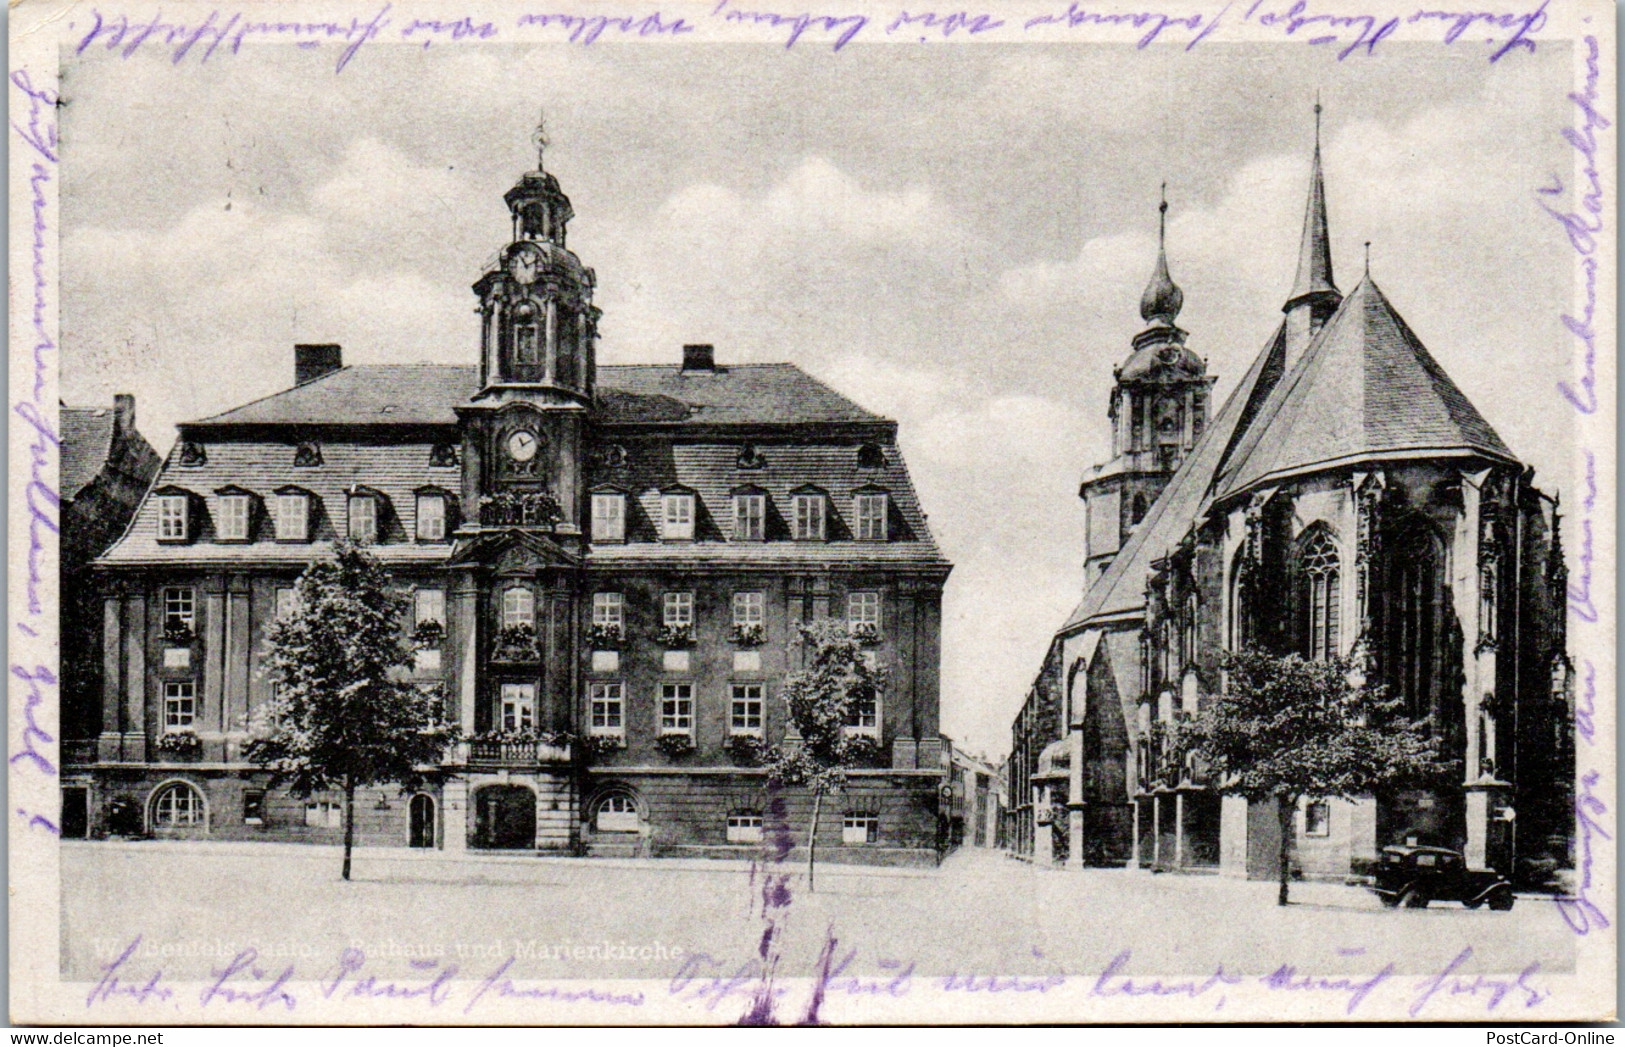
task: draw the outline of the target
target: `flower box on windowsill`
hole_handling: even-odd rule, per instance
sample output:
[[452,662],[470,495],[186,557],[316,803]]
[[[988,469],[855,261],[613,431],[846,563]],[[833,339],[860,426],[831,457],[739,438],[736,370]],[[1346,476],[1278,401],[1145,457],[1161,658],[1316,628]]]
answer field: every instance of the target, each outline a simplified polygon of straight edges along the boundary
[[527,625],[508,626],[499,631],[494,641],[492,657],[495,661],[524,663],[537,661],[539,657],[536,645],[536,635],[533,627]]
[[883,765],[884,748],[879,739],[871,734],[849,731],[843,745],[843,755],[850,766],[863,768],[878,767]]
[[860,623],[852,626],[851,631],[852,637],[864,646],[877,646],[881,641],[881,636],[877,626],[870,623]]
[[623,631],[618,624],[595,624],[588,626],[586,636],[587,646],[594,651],[618,651],[621,647],[623,640]]
[[692,753],[696,750],[696,745],[691,734],[683,732],[664,733],[657,739],[656,744],[659,749],[669,757],[675,758],[685,756]]
[[586,736],[582,740],[584,754],[590,758],[595,758],[607,756],[625,749],[626,743],[624,735],[615,733],[594,733]]
[[677,625],[675,626],[664,626],[655,634],[654,641],[658,646],[662,646],[670,650],[678,650],[692,648],[695,642],[692,625]]
[[190,730],[169,731],[160,736],[155,747],[161,759],[177,761],[193,761],[201,758],[203,747],[202,741],[196,733]]
[[742,732],[731,734],[726,743],[726,750],[737,765],[747,767],[759,766],[763,762],[767,748],[765,742],[759,734]]
[[730,638],[734,645],[741,648],[755,648],[761,646],[765,641],[765,628],[759,624],[735,624],[732,630]]

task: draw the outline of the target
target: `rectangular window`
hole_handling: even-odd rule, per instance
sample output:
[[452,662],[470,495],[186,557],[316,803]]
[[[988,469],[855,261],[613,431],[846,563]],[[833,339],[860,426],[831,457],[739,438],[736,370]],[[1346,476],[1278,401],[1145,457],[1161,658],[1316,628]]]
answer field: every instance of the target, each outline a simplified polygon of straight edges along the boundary
[[419,588],[414,591],[414,625],[421,625],[427,622],[435,622],[445,626],[445,590],[437,588]]
[[821,494],[802,494],[793,496],[793,539],[804,541],[823,541],[825,536],[825,497]]
[[262,825],[264,818],[264,803],[265,793],[260,790],[246,790],[243,795],[243,820],[246,825]]
[[847,734],[864,735],[873,737],[878,735],[878,701],[873,695],[854,699],[848,707],[846,730]]
[[190,499],[184,494],[162,495],[157,499],[159,536],[159,541],[186,541],[189,536],[188,504]]
[[501,687],[501,729],[507,731],[529,731],[535,726],[535,685],[530,683],[504,683]]
[[688,683],[670,683],[661,685],[661,734],[691,733],[693,729],[693,685]]
[[164,622],[166,628],[181,626],[192,630],[195,626],[195,591],[189,587],[167,587],[163,590]]
[[1330,811],[1329,802],[1323,801],[1310,801],[1305,807],[1305,836],[1325,837],[1330,835]]
[[419,541],[443,541],[446,537],[446,499],[444,495],[436,493],[422,493],[417,496],[417,537]]
[[848,623],[853,629],[863,625],[878,631],[880,624],[880,594],[875,592],[853,592],[848,595]]
[[694,594],[690,592],[672,592],[664,594],[663,611],[663,624],[670,628],[674,628],[693,625],[695,620],[694,609]]
[[300,606],[300,599],[297,587],[278,587],[275,593],[275,617],[280,620],[288,618],[297,612]]
[[728,815],[726,826],[726,840],[730,843],[760,843],[762,839],[762,815],[741,813]]
[[765,536],[766,498],[760,494],[741,494],[734,497],[735,515],[735,539],[742,541],[763,541]]
[[857,535],[858,540],[877,541],[887,541],[887,496],[883,494],[863,494],[857,496],[855,500]]
[[533,322],[521,322],[514,325],[515,351],[515,361],[521,363],[537,363],[540,359],[540,342],[538,325]]
[[733,684],[730,714],[730,733],[760,736],[763,732],[764,724],[764,684]]
[[625,496],[617,493],[599,493],[592,495],[592,539],[599,541],[625,541]]
[[335,802],[307,802],[305,809],[305,826],[316,828],[343,829],[343,806]]
[[871,844],[877,842],[878,834],[878,817],[871,815],[858,815],[848,814],[843,817],[842,832],[842,843],[849,845]]
[[594,625],[607,627],[624,628],[624,606],[623,595],[619,592],[598,592],[593,595],[592,620]]
[[218,517],[216,523],[216,538],[222,541],[247,541],[250,536],[250,517],[251,501],[250,496],[241,494],[220,495]]
[[512,586],[504,590],[502,597],[502,628],[525,626],[534,627],[534,596],[530,589],[520,586]]
[[277,495],[276,503],[276,536],[279,541],[308,541],[308,495],[290,492]]
[[369,545],[377,540],[377,499],[370,495],[351,495],[348,500],[348,517],[347,534],[354,541]]
[[663,495],[663,537],[668,540],[692,540],[694,536],[694,496],[684,493]]
[[166,731],[178,731],[192,728],[196,719],[196,688],[195,681],[167,681],[164,685],[164,727]]
[[624,733],[624,684],[617,682],[591,683],[589,687],[590,715],[590,729],[593,734],[619,736]]
[[761,592],[736,592],[733,598],[733,622],[735,626],[762,626],[765,620],[765,594]]

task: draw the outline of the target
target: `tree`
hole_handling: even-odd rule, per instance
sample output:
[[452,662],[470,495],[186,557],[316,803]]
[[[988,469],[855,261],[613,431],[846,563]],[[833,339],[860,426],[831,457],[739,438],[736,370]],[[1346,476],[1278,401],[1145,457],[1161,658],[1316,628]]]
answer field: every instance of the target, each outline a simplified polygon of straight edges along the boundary
[[1301,798],[1354,797],[1383,790],[1443,783],[1454,765],[1440,759],[1429,719],[1413,720],[1400,716],[1401,699],[1389,699],[1384,687],[1366,686],[1351,660],[1306,661],[1296,655],[1278,657],[1256,650],[1225,654],[1222,665],[1228,679],[1226,692],[1214,697],[1191,721],[1175,732],[1174,744],[1192,751],[1207,764],[1220,791],[1255,801],[1275,800],[1280,823],[1278,905],[1288,905],[1290,849],[1294,835],[1294,816]]
[[787,675],[782,689],[792,726],[800,742],[770,749],[766,763],[769,780],[776,784],[803,785],[811,789],[814,801],[808,838],[808,889],[813,890],[817,834],[824,795],[839,791],[845,784],[847,770],[873,759],[875,742],[864,736],[849,736],[846,729],[860,707],[878,708],[878,698],[886,686],[886,669],[870,665],[862,638],[852,636],[840,622],[827,620],[801,626],[793,645],[804,654],[804,667]]
[[342,877],[350,880],[354,831],[354,797],[356,788],[387,783],[411,787],[421,780],[420,767],[438,762],[457,732],[444,721],[441,698],[410,683],[406,674],[413,653],[403,625],[409,604],[374,557],[347,540],[336,545],[332,559],[312,563],[297,582],[297,608],[268,628],[268,671],[277,686],[276,696],[254,712],[246,755],[251,761],[272,770],[274,784],[287,783],[295,796],[308,797],[316,791],[339,788],[344,795],[344,848]]

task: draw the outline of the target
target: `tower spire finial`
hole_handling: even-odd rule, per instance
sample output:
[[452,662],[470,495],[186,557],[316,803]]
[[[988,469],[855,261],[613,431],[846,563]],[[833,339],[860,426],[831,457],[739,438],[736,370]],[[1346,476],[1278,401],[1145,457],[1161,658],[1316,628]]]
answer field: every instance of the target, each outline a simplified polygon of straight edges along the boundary
[[546,129],[545,109],[538,112],[538,120],[532,135],[532,141],[537,150],[538,162],[537,171],[544,171],[544,156],[549,140]]
[[1285,308],[1289,310],[1300,300],[1313,295],[1339,295],[1333,279],[1320,144],[1320,117],[1322,109],[1317,92],[1314,108],[1315,120],[1315,136],[1310,185],[1296,277]]
[[1369,277],[1370,273],[1370,255],[1371,241],[1368,240],[1364,242],[1365,254],[1365,276]]
[[1142,297],[1140,310],[1143,319],[1155,327],[1172,327],[1183,304],[1183,293],[1172,280],[1168,270],[1165,247],[1166,241],[1166,216],[1168,208],[1165,180],[1161,187],[1161,201],[1159,205],[1159,237],[1157,261],[1150,281]]

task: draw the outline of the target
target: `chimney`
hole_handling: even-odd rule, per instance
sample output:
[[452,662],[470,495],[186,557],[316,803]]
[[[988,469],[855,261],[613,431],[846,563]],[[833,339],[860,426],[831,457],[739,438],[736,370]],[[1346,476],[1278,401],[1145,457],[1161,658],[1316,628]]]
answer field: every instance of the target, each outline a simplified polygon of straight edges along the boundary
[[342,365],[342,352],[340,344],[295,344],[295,386],[309,383],[341,369]]
[[118,432],[125,433],[135,432],[136,411],[135,398],[132,394],[120,393],[114,396],[115,427]]
[[714,348],[713,344],[684,344],[683,352],[682,372],[689,372],[693,371],[710,373],[715,371]]

